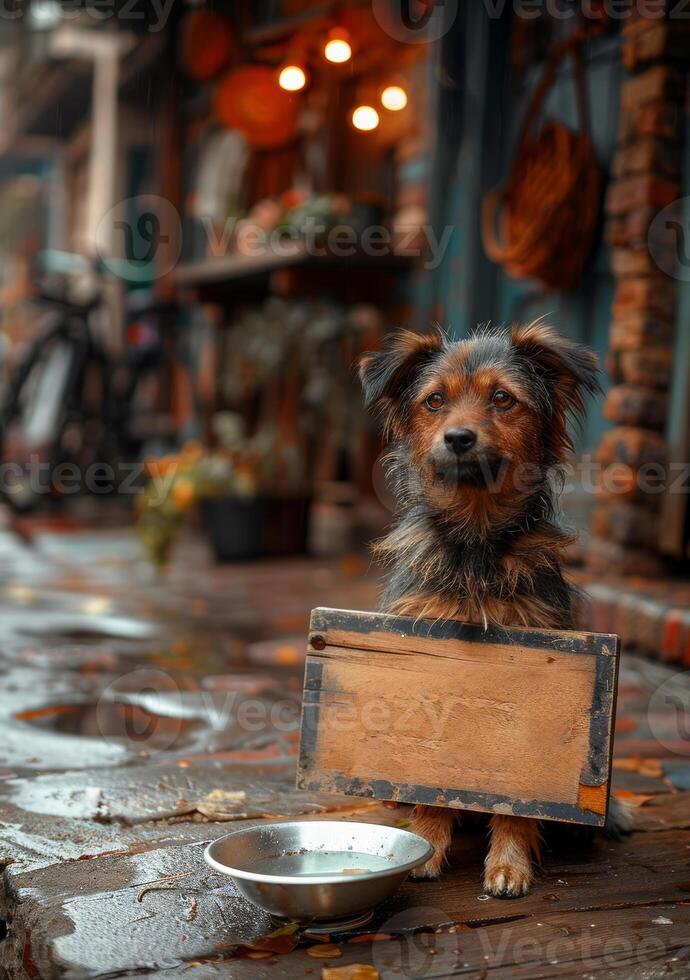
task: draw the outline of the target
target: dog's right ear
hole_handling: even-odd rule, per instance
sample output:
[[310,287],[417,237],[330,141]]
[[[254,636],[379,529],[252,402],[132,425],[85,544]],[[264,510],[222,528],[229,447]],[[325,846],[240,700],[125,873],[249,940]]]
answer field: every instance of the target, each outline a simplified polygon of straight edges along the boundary
[[445,343],[444,337],[440,329],[428,334],[418,334],[408,330],[398,331],[388,336],[381,351],[365,353],[359,361],[359,376],[363,388],[366,407],[376,409],[383,415],[386,431],[399,436],[405,421],[414,378],[424,366],[429,363],[444,349]]

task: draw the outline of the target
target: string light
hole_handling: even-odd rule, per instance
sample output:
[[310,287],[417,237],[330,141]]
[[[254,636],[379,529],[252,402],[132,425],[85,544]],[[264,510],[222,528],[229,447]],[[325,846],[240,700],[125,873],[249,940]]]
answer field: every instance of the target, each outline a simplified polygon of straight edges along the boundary
[[406,92],[401,86],[395,85],[385,87],[381,94],[381,103],[388,111],[399,111],[405,108],[409,99]]
[[286,64],[280,71],[278,80],[280,87],[286,91],[295,92],[302,90],[307,85],[307,78],[305,70],[297,64]]
[[341,64],[347,62],[352,56],[352,50],[349,40],[349,35],[343,28],[334,28],[329,32],[328,39],[324,48],[324,56],[330,63]]
[[379,115],[377,111],[374,107],[367,105],[360,105],[352,112],[352,123],[355,128],[361,131],[370,131],[375,129],[379,124]]

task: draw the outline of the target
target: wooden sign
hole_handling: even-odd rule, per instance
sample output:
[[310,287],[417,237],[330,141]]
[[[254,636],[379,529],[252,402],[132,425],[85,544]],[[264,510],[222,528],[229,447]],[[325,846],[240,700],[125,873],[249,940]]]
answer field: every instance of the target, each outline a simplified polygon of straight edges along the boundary
[[603,826],[607,812],[620,638],[609,634],[473,626],[454,621],[426,621],[372,613],[319,608],[312,612],[305,677],[298,788],[344,794]]

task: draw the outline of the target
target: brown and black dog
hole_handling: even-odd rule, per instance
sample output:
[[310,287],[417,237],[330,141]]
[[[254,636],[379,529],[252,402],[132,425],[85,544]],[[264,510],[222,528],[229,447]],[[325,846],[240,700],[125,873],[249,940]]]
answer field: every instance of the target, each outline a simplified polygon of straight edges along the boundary
[[[382,351],[364,354],[359,366],[366,404],[381,414],[390,449],[387,458],[400,509],[395,525],[375,549],[390,571],[381,611],[423,618],[453,618],[476,624],[565,629],[574,627],[573,602],[577,591],[562,576],[563,550],[573,539],[559,528],[556,518],[557,477],[572,447],[568,426],[584,417],[584,396],[598,390],[596,355],[539,321],[509,330],[483,330],[465,340],[451,342],[439,329],[424,336],[404,330],[391,335]],[[533,862],[539,858],[541,841],[539,821],[497,814],[490,819],[491,839],[485,864],[484,889],[494,896],[514,897],[527,893],[533,879]],[[436,854],[420,873],[426,878],[440,875],[459,813],[439,807],[416,806],[412,828],[433,843]],[[625,829],[626,814],[615,808],[612,831]]]

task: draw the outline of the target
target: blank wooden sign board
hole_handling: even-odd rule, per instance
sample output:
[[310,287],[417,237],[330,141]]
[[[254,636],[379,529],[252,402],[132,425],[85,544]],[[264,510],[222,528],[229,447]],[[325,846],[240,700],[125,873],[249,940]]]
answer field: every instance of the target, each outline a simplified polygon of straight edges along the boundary
[[609,789],[619,647],[617,635],[473,626],[454,621],[416,620],[381,614],[320,608],[312,612],[306,669],[298,778],[299,788],[601,826],[605,822]]

